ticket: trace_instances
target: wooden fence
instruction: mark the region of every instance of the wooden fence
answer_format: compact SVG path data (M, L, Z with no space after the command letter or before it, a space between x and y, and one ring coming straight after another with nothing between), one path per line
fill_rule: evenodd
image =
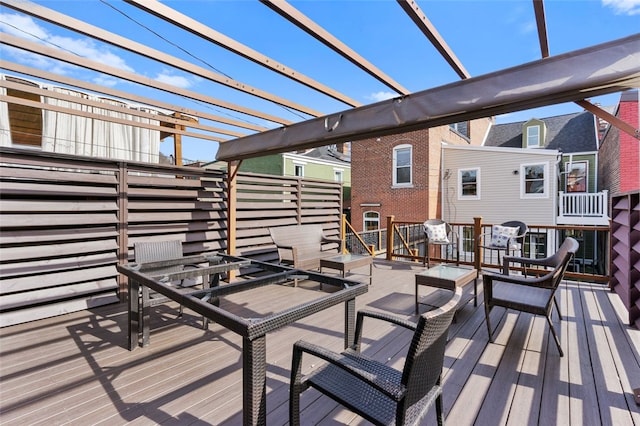
M228 237L234 238L234 254L275 261L277 254L268 235L268 227L299 223L322 223L327 233L337 235L340 231L341 187L339 183L262 175L239 174L236 179L235 220L228 221L227 172L200 168L165 166L87 158L7 148L0 148L0 327L116 302L124 297L126 284L116 271L115 264L132 259L134 242L175 239L182 240L184 253L188 255L227 250Z

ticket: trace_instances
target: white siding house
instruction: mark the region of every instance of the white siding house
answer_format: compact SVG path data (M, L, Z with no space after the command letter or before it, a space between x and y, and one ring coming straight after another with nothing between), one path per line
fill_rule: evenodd
M482 217L483 223L500 223L511 220L518 220L529 224L554 225L557 217L558 165L559 152L555 150L527 150L511 148L464 146L450 146L444 145L442 155L442 163L444 180L442 190L442 204L443 220L450 222L473 222L474 217Z

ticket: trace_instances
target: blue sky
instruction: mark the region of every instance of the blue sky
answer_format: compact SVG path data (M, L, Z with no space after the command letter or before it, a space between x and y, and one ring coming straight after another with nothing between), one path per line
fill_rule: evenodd
M207 1L173 0L165 4L258 51L364 104L395 96L394 92L299 30L258 1L242 0ZM289 2L411 91L419 91L457 81L458 77L393 0L309 0ZM37 3L225 75L252 86L308 106L325 114L348 109L346 105L276 75L257 65L163 22L121 1L105 0L84 0L68 1L46 0ZM541 59L532 0L470 1L423 1L417 2L471 75L475 76ZM254 108L294 121L299 121L308 117L155 62L18 13L4 7L0 9L0 31L34 39L116 67L214 97ZM545 5L550 54L555 55L628 36L640 32L640 0L546 0ZM172 103L270 127L277 126L263 120L212 106L195 105L192 100L142 87L135 84L3 47L0 54L10 60ZM499 123L580 111L576 104L562 104L541 109L517 112L497 117ZM193 139L184 141L184 158L194 160L213 160L217 148L215 143ZM617 104L619 93L591 100L606 106ZM161 150L170 154L172 145L165 143ZM224 125L207 123L219 127Z

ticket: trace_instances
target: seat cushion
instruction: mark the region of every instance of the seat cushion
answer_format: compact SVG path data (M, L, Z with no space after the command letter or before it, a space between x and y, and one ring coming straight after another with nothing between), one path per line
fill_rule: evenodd
M450 242L447 235L447 231L446 224L442 222L442 224L435 225L425 224L425 231L427 234L430 243L448 243Z
M509 244L509 249L518 249L519 246L517 242L512 238L517 236L519 231L519 227L511 227L499 225L493 225L492 229L491 246L499 248L504 248L506 249Z
M509 307L535 313L538 312L543 315L550 303L553 294L553 290L549 288L536 287L498 281L493 281L493 289L492 298L495 305Z

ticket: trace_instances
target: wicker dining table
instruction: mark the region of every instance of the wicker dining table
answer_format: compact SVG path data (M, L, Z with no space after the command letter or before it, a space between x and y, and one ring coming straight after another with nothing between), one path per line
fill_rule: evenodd
M368 291L368 284L308 271L298 270L284 266L223 254L216 254L211 256L188 256L163 262L167 265L202 263L209 266L166 274L157 272L164 266L158 262L143 264L130 263L117 266L118 271L128 278L130 301L129 305L130 343L133 341L136 330L132 330L134 323L140 321L138 297L141 287L156 291L222 326L242 336L243 380L243 425L266 425L266 338L267 334L313 314L342 303L345 307L344 320L345 324L344 343L345 348L353 343L355 330L355 299ZM286 309L259 317L246 318L225 310L224 305L217 302L226 296L241 293L250 297L251 290L270 285L283 285L292 287L291 282L307 280L331 287L333 291L318 291L318 296L312 300L297 304L292 291L292 301ZM174 286L169 282L194 277L202 277L203 282L210 282L210 287L185 291ZM233 270L242 277L229 283L222 283L219 276ZM148 326L141 325L142 330L148 331ZM131 351L138 346L130 344Z

